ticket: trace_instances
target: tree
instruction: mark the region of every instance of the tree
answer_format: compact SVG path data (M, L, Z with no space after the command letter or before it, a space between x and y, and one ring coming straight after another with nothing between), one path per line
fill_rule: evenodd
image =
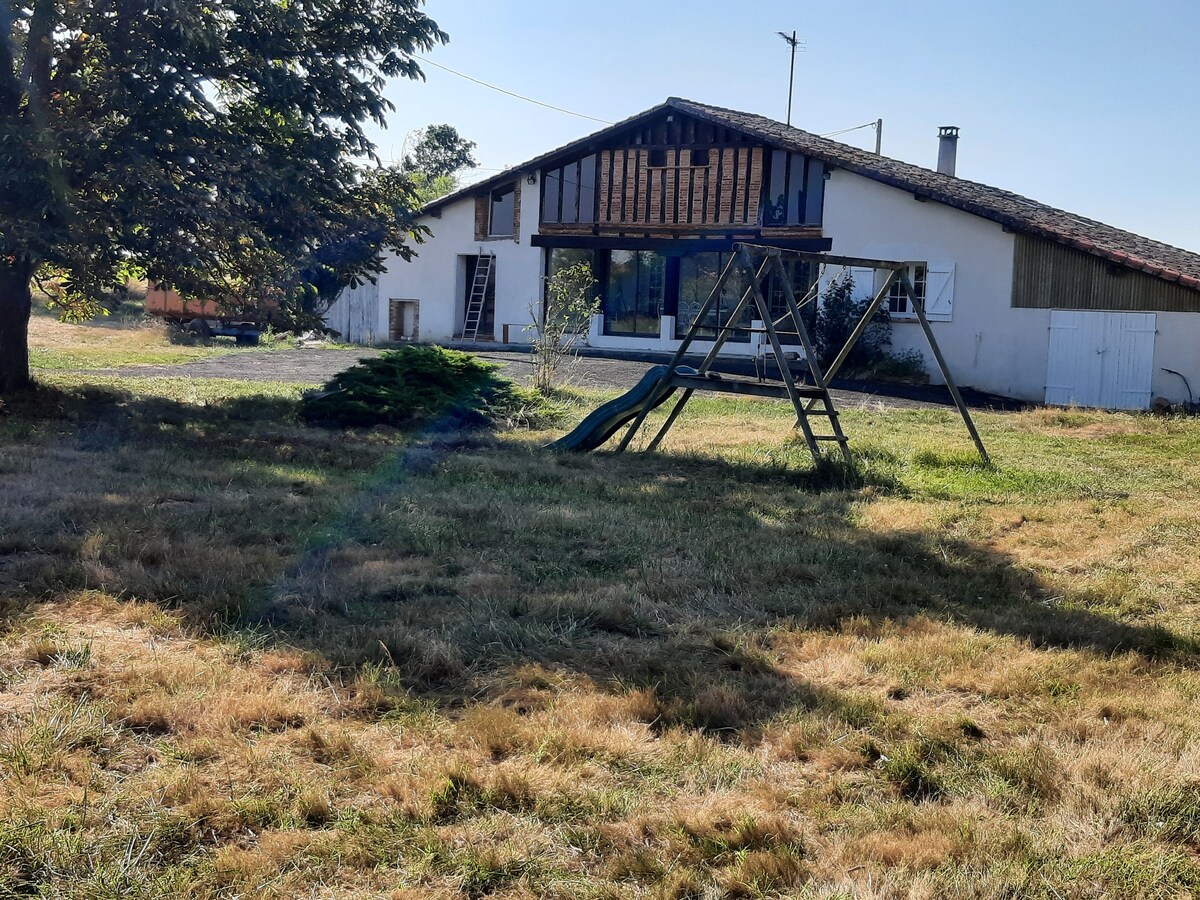
M463 170L478 166L472 152L476 146L475 142L464 140L454 127L448 124L429 126L411 133L406 141L406 147L411 141L412 149L405 152L402 169L408 176L419 201L423 204L431 202L456 190L459 184L458 174Z
M304 262L337 245L358 218L357 197L381 195L356 161L377 161L364 124L382 123L391 106L382 93L387 77L421 78L414 55L448 39L414 0L0 0L0 211L0 394L30 386L27 340L32 277L44 263L63 271L61 303L69 310L89 309L128 265L140 265L149 277L192 295L252 300L304 276ZM372 257L359 259L342 278L379 270L378 247ZM382 238L399 244L405 236L396 228ZM391 191L402 208L413 202Z
M467 168L475 168L478 164L471 153L477 146L475 142L465 140L451 124L429 125L415 134L415 142L411 153L405 153L404 168L409 171L423 174L431 179L454 175Z

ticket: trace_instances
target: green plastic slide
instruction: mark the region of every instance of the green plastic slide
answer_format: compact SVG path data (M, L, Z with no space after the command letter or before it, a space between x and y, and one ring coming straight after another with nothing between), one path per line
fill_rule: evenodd
M658 365L649 369L637 384L628 392L602 405L590 414L571 432L549 445L548 449L563 452L587 452L597 449L607 441L624 425L634 419L646 404L653 409L665 402L674 392L675 388L671 386L660 387L659 383L669 367L665 365ZM681 366L676 368L677 374L696 375L696 369Z

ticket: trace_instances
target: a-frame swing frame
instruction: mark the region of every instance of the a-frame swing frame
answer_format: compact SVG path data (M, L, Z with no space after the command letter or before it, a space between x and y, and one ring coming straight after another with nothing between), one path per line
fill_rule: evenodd
M737 242L733 253L659 381L660 388L681 388L681 394L657 434L646 447L646 452L655 451L696 389L790 399L798 417L796 422L816 463L821 459L820 442L836 442L845 461L850 461L848 441L842 430L828 387L895 285L899 283L920 323L945 384L984 463L990 465L989 455L943 356L908 273L908 263L789 250L769 246ZM822 373L800 310L807 303L816 302L820 278L798 302L782 259L783 255L819 264L887 270L889 274L828 369ZM758 332L767 336L783 386L724 379L710 370L727 340L735 332ZM747 276L749 285L724 324L718 318L715 339L697 370L680 372L682 361L701 331L712 327L704 323L729 279L739 270ZM777 326L790 319L795 330L784 333L798 335L813 385L797 385L785 359ZM759 285L768 273L777 276L788 311L775 321ZM648 403L641 407L619 444L617 453L627 449L653 407ZM761 329L735 325L751 302L758 313ZM813 416L829 419L831 434L817 434L808 419ZM756 271L750 253L763 253L763 261Z

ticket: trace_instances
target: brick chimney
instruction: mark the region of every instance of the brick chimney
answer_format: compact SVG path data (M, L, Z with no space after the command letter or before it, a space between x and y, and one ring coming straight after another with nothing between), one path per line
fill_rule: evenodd
M956 175L956 161L959 127L955 126L943 126L939 128L939 148L937 170L940 173L952 176Z

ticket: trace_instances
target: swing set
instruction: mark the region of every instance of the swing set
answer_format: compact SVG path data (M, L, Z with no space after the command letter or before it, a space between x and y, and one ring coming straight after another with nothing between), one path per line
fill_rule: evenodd
M991 465L988 453L951 374L908 273L909 263L790 250L740 241L671 360L635 406L626 408L632 419L616 451L626 451L652 410L676 389L682 391L663 424L644 450L649 453L658 447L696 390L789 399L796 411L796 422L816 463L821 460L823 443L835 444L844 460L851 461L849 446L828 387L897 283L920 324L944 381L984 464ZM886 277L838 354L823 373L801 311L809 303L816 303L821 285L830 283L829 270L839 267L844 271L852 267L886 271ZM734 333L764 334L783 385L725 378L711 369L725 343ZM717 315L715 335L709 317L717 307L725 285L739 272L749 285L723 324ZM786 256L818 265L818 276L799 300L782 259ZM810 381L797 382L786 359L780 335L799 338ZM787 308L783 315L774 319L760 286L767 275L774 275ZM682 361L694 343L711 339L713 343L697 369L684 366ZM758 322L749 327L737 324L748 309L758 313ZM828 420L828 428L816 432L810 419ZM762 258L756 269L751 255Z

